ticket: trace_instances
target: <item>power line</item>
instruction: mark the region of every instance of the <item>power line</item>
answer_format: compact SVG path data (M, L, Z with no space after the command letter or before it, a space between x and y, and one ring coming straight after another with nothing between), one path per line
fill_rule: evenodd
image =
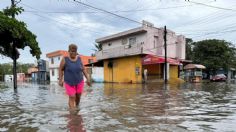
M192 1L188 1L188 2L196 4L205 6L217 9L226 10L232 11L236 11L235 9L227 8L215 6L210 5L202 3Z
M187 22L176 27L175 28L185 27L188 26L192 26L194 24L199 25L203 25L201 24L207 23L211 21L215 22L218 21L222 20L222 18L225 18L232 17L232 14L227 14L229 15L225 14L222 14L225 12L217 11L215 12L210 14L202 17L200 17L191 21Z
M195 38L209 35L215 35L225 33L231 33L236 32L236 29L231 30L219 32L213 32L207 33L197 36L195 36Z
M57 14L55 13L61 14L59 13L63 14L67 14L76 13L74 14L81 13L91 14L98 13L108 13L106 12L89 11L39 11L25 10L24 12L40 13L53 13ZM110 11L110 12L115 13L124 12L122 13L131 12L136 12L151 11L159 10L168 9L178 8L183 7L192 6L194 5L183 5L181 6L165 7L164 8L148 9L144 9L128 10L120 10Z
M142 24L141 22L128 18L114 13L106 10L95 7L84 3L76 0L73 1L75 2L88 7L91 8L101 11L106 12L107 13L118 17L124 19L131 21L135 23Z
M60 24L66 25L67 26L74 27L74 28L86 31L92 32L97 34L101 34L101 32L98 32L87 29L78 27L76 26L65 23L51 18L50 17L46 17L35 13L34 15L44 18L48 20L51 20L56 22Z

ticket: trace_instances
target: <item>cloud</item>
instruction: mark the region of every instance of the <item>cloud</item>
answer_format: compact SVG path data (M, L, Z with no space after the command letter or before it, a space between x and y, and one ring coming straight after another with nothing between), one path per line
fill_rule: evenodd
M67 50L68 44L73 43L79 44L78 45L80 53L87 55L93 53L95 39L141 26L141 24L137 23L106 13L79 4L72 1L62 0L42 0L38 1L32 0L23 0L20 5L27 11L17 16L17 19L24 21L32 32L37 35L37 40L42 51L42 58L46 59L45 54L56 50ZM165 25L170 29L178 33L194 39L195 41L204 39L215 38L224 39L236 43L236 37L235 39L236 32L230 31L236 29L236 11L231 11L235 9L236 1L232 0L226 0L222 1L218 0L192 0L192 1L206 4L211 6L206 6L189 2L182 0L122 0L114 0L109 2L102 0L98 0L94 1L90 0L81 0L81 2L106 10L139 22L146 20L151 22L157 27L161 27ZM22 55L19 61L30 62L36 58L31 58L31 56L26 49L25 51L21 51ZM1 0L0 10L10 5L10 0ZM218 9L213 7L219 7L231 9L231 10ZM226 33L222 33L222 31L229 31ZM9 61L8 59L4 59L2 60Z

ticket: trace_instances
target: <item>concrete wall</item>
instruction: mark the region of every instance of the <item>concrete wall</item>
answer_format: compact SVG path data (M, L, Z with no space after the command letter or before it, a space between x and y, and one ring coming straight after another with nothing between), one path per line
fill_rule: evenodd
M49 68L50 78L50 82L57 82L59 77L59 67L61 60L63 57L62 55L60 56L53 57L48 59L49 63ZM54 75L52 74L53 72L54 70ZM52 64L52 60L53 58L53 62Z
M23 73L17 73L17 81L25 81L25 74ZM13 80L14 76L12 75L5 75L4 77L4 81L7 82L13 82Z
M50 82L55 82L56 81L57 83L59 76L59 68L50 68L50 72L49 70L50 74ZM53 72L54 70L54 74L53 76Z
M176 65L170 65L170 70L169 68L170 72L169 70L170 79L173 78L178 78L178 66Z
M134 38L135 36L136 40L136 43L134 44L139 44L144 43L144 42L146 38L146 33L142 33L144 34L132 35L124 37L123 37L120 39L113 40L105 43L103 43L103 50L107 50L120 47L123 46L129 45L129 40L130 38ZM110 43L110 47L109 45Z
M96 82L104 82L104 68L102 67L93 67L92 70L92 79Z
M49 68L58 68L59 67L60 62L63 56L56 56L56 57L53 57L48 59L49 62ZM53 61L52 61L53 60ZM53 62L53 63L52 63Z
M164 50L164 37L163 39L164 33L164 29L162 28L148 28L147 37L145 42L144 43L143 47L144 53L149 54L160 56L164 56L165 51ZM185 37L181 35L176 35L175 32L171 31L172 30L167 30L167 57L174 58L185 59Z
M117 54L110 58L118 57L122 57L125 54L129 55L128 51L125 50L121 51L119 49L129 44L129 38L135 37L136 39L136 43L134 44L138 45L141 44L141 46L139 46L140 50L132 50L135 52L131 55L135 54L137 55L142 53L141 51L143 51L143 53L150 54L160 56L164 56L164 38L163 40L164 33L164 29L162 28L148 27L142 27L148 32L142 32L136 35L122 36L114 40L106 41L108 42L101 43L102 45L103 50L99 52L95 53L98 60L105 59L109 58L105 55L115 53ZM181 35L176 35L175 32L171 31L172 30L167 30L167 56L171 58L185 59L185 37ZM135 47L130 47L129 51L137 47L133 46ZM126 43L124 44L123 40L126 40ZM123 52L127 52L128 53L123 53ZM136 52L139 51L141 52Z
M4 81L7 82L13 82L13 75L5 75L4 77Z
M104 62L104 78L105 82L113 82L130 83L141 83L142 81L142 76L141 69L142 71L141 57L139 56L132 56L134 57L118 58L120 59L106 60ZM113 64L112 68L111 66L110 68L108 63L112 63Z

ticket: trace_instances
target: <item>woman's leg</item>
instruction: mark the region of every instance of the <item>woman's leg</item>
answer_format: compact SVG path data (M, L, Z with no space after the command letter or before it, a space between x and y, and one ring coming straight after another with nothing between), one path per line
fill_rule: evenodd
M69 99L68 104L70 109L76 108L75 107L76 93L76 91L75 86L72 86L66 83L64 83L66 90L66 92L69 97Z
M79 106L81 95L81 93L77 93L76 96L75 104L77 108Z
M79 106L82 92L83 92L84 82L83 80L82 82L77 85L76 96L75 104L77 108Z
M77 106L75 104L76 96L69 96L69 100L68 104L69 102L69 108L72 109L73 109Z

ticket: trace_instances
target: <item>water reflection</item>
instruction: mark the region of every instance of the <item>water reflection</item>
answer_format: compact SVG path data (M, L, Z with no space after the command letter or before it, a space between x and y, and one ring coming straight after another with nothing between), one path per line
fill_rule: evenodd
M83 120L81 115L77 112L72 112L64 117L68 118L67 119L68 125L67 123L67 128L69 132L86 132L86 131L83 125Z
M160 83L146 84L115 84L107 83L103 84L94 84L92 88L86 87L81 99L80 111L76 114L70 114L67 107L67 97L63 88L55 85L20 84L16 93L10 84L0 84L0 131L38 131L42 132L47 131L55 131L59 132L70 131L182 131L234 131L236 128L234 124L236 123L236 95L235 84L223 83L194 83L196 84L187 83L177 84L173 83L166 85Z

